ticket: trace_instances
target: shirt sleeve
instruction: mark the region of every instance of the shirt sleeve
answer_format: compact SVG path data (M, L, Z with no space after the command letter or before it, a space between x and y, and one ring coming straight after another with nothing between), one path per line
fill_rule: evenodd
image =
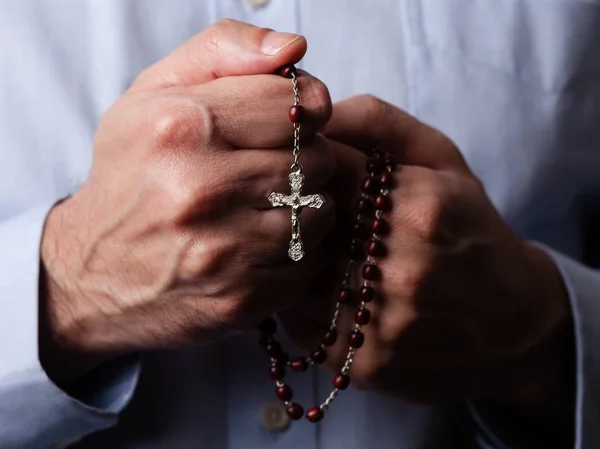
M576 400L574 449L583 449L600 447L600 277L600 271L593 269L543 245L537 244L552 257L561 274L569 296L574 324L576 351ZM469 406L480 435L480 444L487 449L533 449L539 447L530 441L523 441L522 437L512 430L506 420L495 412L492 407L481 407L471 402Z
M129 401L135 389L140 369L140 362L136 359L125 362L103 382L97 382L81 394L81 400L71 397L55 385L48 377L40 364L38 354L38 298L39 254L42 231L47 214L54 203L35 208L15 217L0 221L0 447L4 449L40 449L72 440L116 424L119 414Z

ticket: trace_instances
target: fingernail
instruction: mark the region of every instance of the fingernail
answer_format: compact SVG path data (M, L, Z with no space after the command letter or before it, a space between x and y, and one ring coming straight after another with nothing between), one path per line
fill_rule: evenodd
M301 37L297 34L278 32L272 31L267 33L263 39L261 46L261 52L266 55L274 55L282 51L286 47Z

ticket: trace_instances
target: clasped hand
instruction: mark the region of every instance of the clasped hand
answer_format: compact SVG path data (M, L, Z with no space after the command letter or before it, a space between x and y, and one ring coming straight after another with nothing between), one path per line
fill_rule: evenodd
M396 175L387 255L382 259L381 295L372 303L373 323L367 327L365 346L357 355L352 374L355 383L414 400L427 401L469 396L531 398L561 383L562 369L540 386L530 374L531 367L544 366L568 327L568 309L560 278L546 254L516 237L504 222L452 142L440 133L396 108L370 96L356 97L333 107L326 86L303 71L299 85L307 116L302 125L302 153L307 193L324 193L326 206L304 212L302 226L307 257L295 264L286 257L290 234L289 210L271 208L267 200L269 192L287 192L292 138L287 111L293 99L289 80L271 75L278 67L300 60L306 49L305 39L223 20L189 41L171 55L147 69L105 115L96 134L92 170L79 191L55 207L48 217L41 250L45 276L42 300L43 362L52 377L67 382L118 354L157 348L204 344L253 328L261 319L279 310L287 331L302 345L311 346L321 338L335 294L325 288L333 283L352 220L367 149L377 147L395 153L401 165ZM343 358L344 344L331 350L328 363L336 369ZM343 320L339 329L352 329Z

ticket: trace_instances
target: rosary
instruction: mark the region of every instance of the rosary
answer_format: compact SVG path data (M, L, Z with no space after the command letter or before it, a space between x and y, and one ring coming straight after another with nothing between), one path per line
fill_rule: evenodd
M276 382L275 394L285 404L287 413L292 420L299 420L304 416L312 423L320 421L340 390L348 388L350 381L349 373L356 351L363 346L365 338L361 328L370 322L372 316L366 304L374 300L376 293L372 284L381 279L380 269L375 264L375 258L385 255L385 247L381 239L390 229L382 214L392 209L387 190L393 186L393 171L398 165L393 155L373 150L366 164L367 175L361 186L362 194L356 205L358 214L353 230L353 238L350 250L350 259L338 295L329 329L324 335L321 344L307 357L301 357L291 360L274 336L277 329L277 322L272 318L267 318L259 325L260 343L270 358L269 376ZM338 338L337 325L342 306L359 303L354 316L355 327L348 340L349 347L343 367L333 378L333 389L321 405L310 407L305 413L301 405L291 402L294 390L284 382L287 366L296 372L306 372L309 366L322 364L327 359L327 347L333 346ZM273 207L291 207L292 235L288 252L289 257L295 261L301 260L305 254L301 238L300 217L304 207L319 208L325 203L321 195L302 195L304 177L300 162L300 126L304 110L300 103L297 74L295 65L286 65L277 72L280 76L291 79L293 87L294 102L289 111L289 117L294 129L293 155L294 159L289 177L291 195L271 193L268 198ZM361 273L363 282L358 291L350 285L354 266L365 259Z

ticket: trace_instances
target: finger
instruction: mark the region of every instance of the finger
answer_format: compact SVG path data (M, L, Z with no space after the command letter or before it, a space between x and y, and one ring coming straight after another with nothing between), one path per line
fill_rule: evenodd
M351 146L367 151L376 148L395 154L401 164L410 165L419 165L435 169L453 169L468 170L466 163L458 150L452 142L439 131L421 122L416 118L386 102L369 95L354 97L335 104L332 118L322 132L328 137Z
M166 57L148 68L139 76L132 86L134 90L164 88L174 86L186 86L202 84L220 77L272 73L284 65L298 62L306 52L307 43L303 37L293 34L278 32L225 18L193 37Z
M216 80L193 89L192 92L198 103L209 107L215 131L222 142L235 149L254 149L277 148L292 144L294 137L293 125L289 117L289 109L293 105L294 97L291 80L272 75L229 77ZM307 73L299 71L298 84L304 113L300 125L300 137L312 136L328 122L332 112L332 104L328 89L321 81ZM188 90L184 95L190 95Z

